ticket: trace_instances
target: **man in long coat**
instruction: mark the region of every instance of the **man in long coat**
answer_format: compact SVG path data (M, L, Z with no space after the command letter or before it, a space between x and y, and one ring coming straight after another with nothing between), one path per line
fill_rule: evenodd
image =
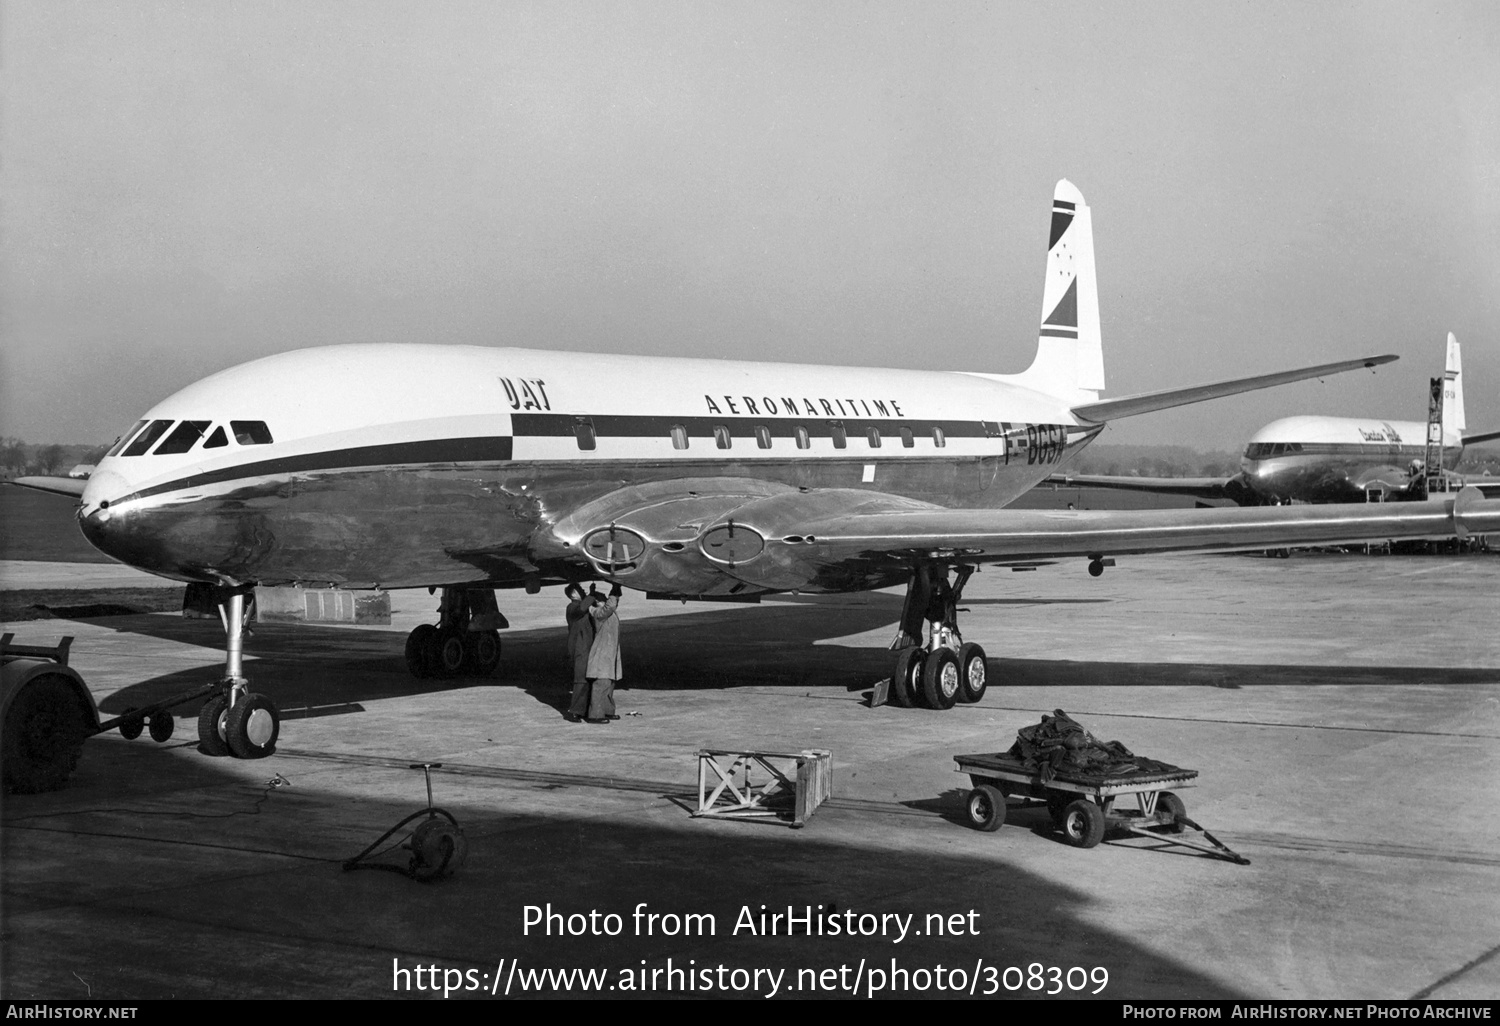
M565 613L568 626L567 648L573 685L567 719L576 722L581 721L588 716L590 688L587 671L589 656L594 637L594 622L589 612L597 596L585 594L581 585L574 583L568 585L564 592L571 598Z
M587 671L591 691L587 718L589 723L607 723L618 718L613 697L614 685L622 676L619 640L619 621L617 610L622 592L621 587L617 584L612 587L608 599L590 609L589 614L594 624L594 640L589 652Z

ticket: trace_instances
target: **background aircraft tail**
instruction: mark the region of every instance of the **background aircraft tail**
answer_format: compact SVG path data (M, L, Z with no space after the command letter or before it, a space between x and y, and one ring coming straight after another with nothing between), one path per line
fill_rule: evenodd
M1460 346L1453 333L1448 332L1447 341L1442 421L1445 435L1454 434L1462 435L1466 426L1461 370L1461 359Z
M1057 183L1054 196L1038 347L1033 363L1024 373L1012 379L1019 384L1079 404L1095 401L1105 385L1090 207L1086 205L1080 191L1065 178Z

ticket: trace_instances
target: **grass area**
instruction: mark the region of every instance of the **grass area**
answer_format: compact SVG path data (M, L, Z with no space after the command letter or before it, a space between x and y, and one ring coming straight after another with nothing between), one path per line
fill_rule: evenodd
M155 612L179 612L182 607L182 591L175 588L119 588L82 590L46 589L0 591L0 621L7 622L57 618L62 619L76 619Z
M74 517L76 501L64 496L53 495L13 486L0 486L0 559L93 563L112 563L85 540Z

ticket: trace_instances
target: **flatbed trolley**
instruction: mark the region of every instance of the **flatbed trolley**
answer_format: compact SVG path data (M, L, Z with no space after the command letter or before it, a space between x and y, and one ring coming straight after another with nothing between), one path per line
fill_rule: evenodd
M1185 803L1171 788L1193 787L1198 771L1173 767L1108 776L1059 773L1044 784L1039 773L1004 754L955 755L956 772L968 774L973 786L965 801L966 818L972 826L984 831L996 831L1006 821L1007 799L1045 803L1055 824L1071 845L1085 849L1097 846L1110 828L1190 847L1243 864L1249 863L1187 817ZM1183 834L1185 827L1199 832L1207 844Z

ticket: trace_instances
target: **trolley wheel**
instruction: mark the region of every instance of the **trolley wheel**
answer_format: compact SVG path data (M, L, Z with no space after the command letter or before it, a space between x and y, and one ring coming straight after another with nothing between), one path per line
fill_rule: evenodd
M960 688L960 676L958 658L950 649L938 648L929 654L924 663L922 678L923 683L922 692L926 705L931 708L941 710L951 709L956 702Z
M206 755L218 757L229 755L230 750L226 740L225 725L228 708L228 700L226 695L217 695L208 699L201 708L198 719L199 751Z
M160 743L164 743L172 737L175 726L175 720L171 713L165 710L159 710L150 716L148 722L149 733L153 741Z
M1006 812L1006 799L997 787L987 784L978 784L970 791L966 804L966 812L970 824L981 831L990 832L998 830L1005 822Z
M230 708L224 722L225 740L232 754L241 759L263 758L273 753L279 733L279 711L269 697L251 692Z
M1163 791L1158 794L1156 806L1158 821L1167 828L1167 832L1174 833L1181 833L1184 829L1182 821L1186 816L1186 807L1182 799L1174 793L1169 791Z
M121 736L127 740L134 740L140 737L145 726L144 718L130 716L136 711L136 707L130 706L122 714L122 721L118 728Z
M889 695L890 703L901 708L910 708L917 704L917 696L920 690L920 684L923 655L921 648L907 647L896 651Z
M959 700L966 703L976 703L981 700L987 690L986 667L986 655L981 646L976 643L965 643L961 648L959 654L960 685Z
M1064 810L1062 830L1069 843L1080 848L1091 848L1099 844L1105 833L1105 818L1102 809L1095 803L1086 799L1078 799L1069 803Z
M422 624L413 629L409 634L405 644L405 659L410 673L417 678L424 678L430 675L432 671L429 662L429 653L432 647L432 637L436 632L436 626L429 624Z
M501 662L501 641L497 630L467 632L464 638L467 662L477 676L491 676L495 671Z
M451 627L434 630L428 650L429 664L432 674L439 677L448 678L460 675L466 667L464 632L456 628Z

